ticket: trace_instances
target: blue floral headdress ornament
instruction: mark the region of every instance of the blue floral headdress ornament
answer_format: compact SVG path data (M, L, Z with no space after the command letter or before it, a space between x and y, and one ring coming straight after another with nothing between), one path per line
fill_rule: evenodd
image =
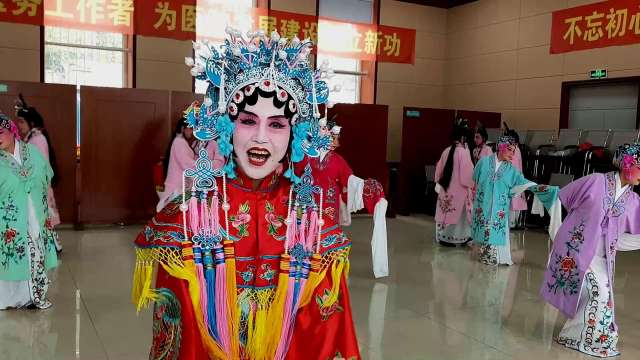
M636 165L640 165L640 144L636 143L631 144L624 144L618 147L613 157L613 161L614 165L620 169L628 169Z
M517 145L517 143L515 137L508 135L502 135L498 140L498 145L506 145L508 146L513 145Z
M227 159L224 171L229 178L235 177L231 139L234 125L229 116L236 116L239 110L238 105L258 88L266 92L275 92L276 97L282 101L289 101L285 105L294 114L292 120L291 163L301 162L305 156L316 157L331 144L331 138L321 134L320 129L326 120L321 119L319 105L328 103L329 89L325 81L332 73L325 64L318 70L312 69L309 59L312 48L312 41L281 38L275 30L268 38L263 31L249 32L245 35L234 29L226 28L227 38L223 45L217 47L205 42L194 42L195 58L186 58L185 63L191 67L191 75L208 83L204 101L199 107L193 106L186 111L187 125L194 129L194 135L200 140L205 141L216 140L221 152ZM290 166L284 175L296 183L301 182Z

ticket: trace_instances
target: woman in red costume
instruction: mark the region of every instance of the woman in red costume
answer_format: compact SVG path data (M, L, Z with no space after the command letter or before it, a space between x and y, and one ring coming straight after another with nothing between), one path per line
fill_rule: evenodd
M348 211L345 207L341 210L341 203L346 203L348 194L348 184L349 178L353 175L353 171L343 157L335 151L339 145L339 140L340 128L335 122L335 116L327 122L325 118L320 120L320 129L322 134L332 139L332 142L328 149L320 152L320 156L309 158L307 163L310 164L316 183L325 190L324 208L325 222L329 221L340 222L341 216L341 211ZM297 168L302 171L306 164L300 164Z
M206 151L201 151L194 167L184 172L183 192L152 219L135 241L137 258L133 289L133 302L140 308L151 302L155 303L151 359L360 359L346 283L349 268L348 255L352 244L336 221L323 215L328 190L315 183L310 165L296 171L295 165L328 149L332 139L320 131L318 105L328 101L328 88L323 80L329 72L325 68L314 72L307 62L312 47L309 41L281 39L276 32L267 38L262 31L245 36L228 29L228 40L221 50L202 44L195 44L198 60L186 59L193 75L210 83L204 103L187 114L187 122L201 141L216 140L221 154L226 158L225 166L215 170ZM155 288L151 287L154 265L159 263Z

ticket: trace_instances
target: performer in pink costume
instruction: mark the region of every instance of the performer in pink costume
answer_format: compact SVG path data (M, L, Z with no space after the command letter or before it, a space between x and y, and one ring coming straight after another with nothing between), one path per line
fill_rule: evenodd
M193 130L185 125L185 117L181 118L176 126L174 136L164 160L164 173L166 174L163 192L158 192L159 200L156 210L159 212L174 198L182 194L182 183L183 173L185 170L193 167L196 161L199 148L206 147L209 156L213 161L214 168L219 168L224 165L224 159L219 153L217 143L212 141L205 145L196 139L193 134ZM195 102L193 106L199 106ZM192 107L190 106L187 111ZM199 109L194 110L199 111Z
M435 219L436 223L436 241L444 246L454 246L467 243L471 236L471 190L473 186L473 172L474 168L469 150L466 145L466 141L470 132L465 122L461 122L456 124L452 138L453 142L451 146L444 150L436 166L435 180L438 197Z

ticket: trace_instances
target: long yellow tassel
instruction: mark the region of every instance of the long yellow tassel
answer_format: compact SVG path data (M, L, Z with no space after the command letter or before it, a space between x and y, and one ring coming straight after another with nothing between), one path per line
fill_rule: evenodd
M322 272L320 271L321 263L321 256L318 254L314 254L311 260L311 271L300 301L300 305L299 308L303 308L305 306L309 304L318 285L322 281L326 275L326 269Z
M272 290L260 290L257 294L257 304L253 324L250 324L249 335L246 348L246 353L251 360L263 360L272 359L273 357L269 358L266 353L267 347L267 335L273 331L273 327L268 329L268 321L269 301L272 294Z
M223 243L225 254L225 263L227 268L226 273L227 296L228 302L228 318L230 322L229 327L231 353L232 359L240 359L239 329L240 325L238 303L238 298L236 284L236 266L234 254L233 242L226 239Z
M143 273L144 281L142 291L139 299L137 305L137 311L139 312L143 307L147 307L150 303L159 300L159 296L155 290L151 288L151 284L153 277L153 263L149 261L143 265L143 269L141 272Z
M272 326L265 340L265 355L267 359L273 359L276 353L282 330L282 323L284 316L284 307L288 286L288 282L290 266L290 256L287 254L282 254L280 262L280 268L277 286L274 298L268 313L267 322Z
M251 358L249 356L249 349L248 351L249 343L250 339L252 339L254 335L255 312L253 308L252 309L250 304L249 309L247 321L247 343L244 350L244 354L247 358Z
M204 323L203 316L200 306L200 302L199 295L200 293L198 281L196 277L196 273L192 250L189 246L183 246L183 258L185 260L182 266L179 264L167 264L161 263L163 267L171 276L188 281L188 289L192 303L193 309L203 345L210 357L214 359L226 359L228 358L221 346L209 335L207 327Z
M151 283L153 278L154 262L152 259L155 249L136 249L136 264L133 277L132 288L132 301L135 305L138 313L143 307L147 307L152 302L154 302L159 299L158 295L151 287Z
M350 272L350 261L348 257L346 257L345 260L345 269L344 267L345 280L347 280L349 276Z
M332 306L338 299L339 293L339 289L341 278L342 273L345 267L346 259L338 257L340 258L336 258L332 264L331 274L332 282L332 288L329 297L322 305L323 308L327 308Z
M134 305L137 305L142 295L142 289L145 282L144 275L145 274L144 267L144 261L137 259L134 271L132 283L132 287L131 300Z

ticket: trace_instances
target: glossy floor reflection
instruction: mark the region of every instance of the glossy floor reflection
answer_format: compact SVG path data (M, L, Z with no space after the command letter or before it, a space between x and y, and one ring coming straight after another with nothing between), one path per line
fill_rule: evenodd
M544 234L534 231L514 233L512 238L515 266L491 268L470 260L468 249L438 247L433 244L434 225L430 217L411 217L392 220L388 222L391 277L375 281L371 274L369 238L372 224L370 218L356 218L348 231L354 240L350 284L354 316L364 359L416 360L421 359L492 359L594 359L554 344L553 339L565 320L555 310L543 304L537 295L549 246ZM63 229L60 234L65 247L60 266L52 275L53 284L49 293L55 307L44 311L0 311L0 360L46 359L138 360L147 358L151 329L151 319L149 310L137 315L129 300L129 296L134 257L131 242L140 227L114 227L77 232ZM622 359L640 359L640 315L634 306L640 302L640 283L635 275L640 272L640 253L619 253L616 280L616 307L621 336Z

